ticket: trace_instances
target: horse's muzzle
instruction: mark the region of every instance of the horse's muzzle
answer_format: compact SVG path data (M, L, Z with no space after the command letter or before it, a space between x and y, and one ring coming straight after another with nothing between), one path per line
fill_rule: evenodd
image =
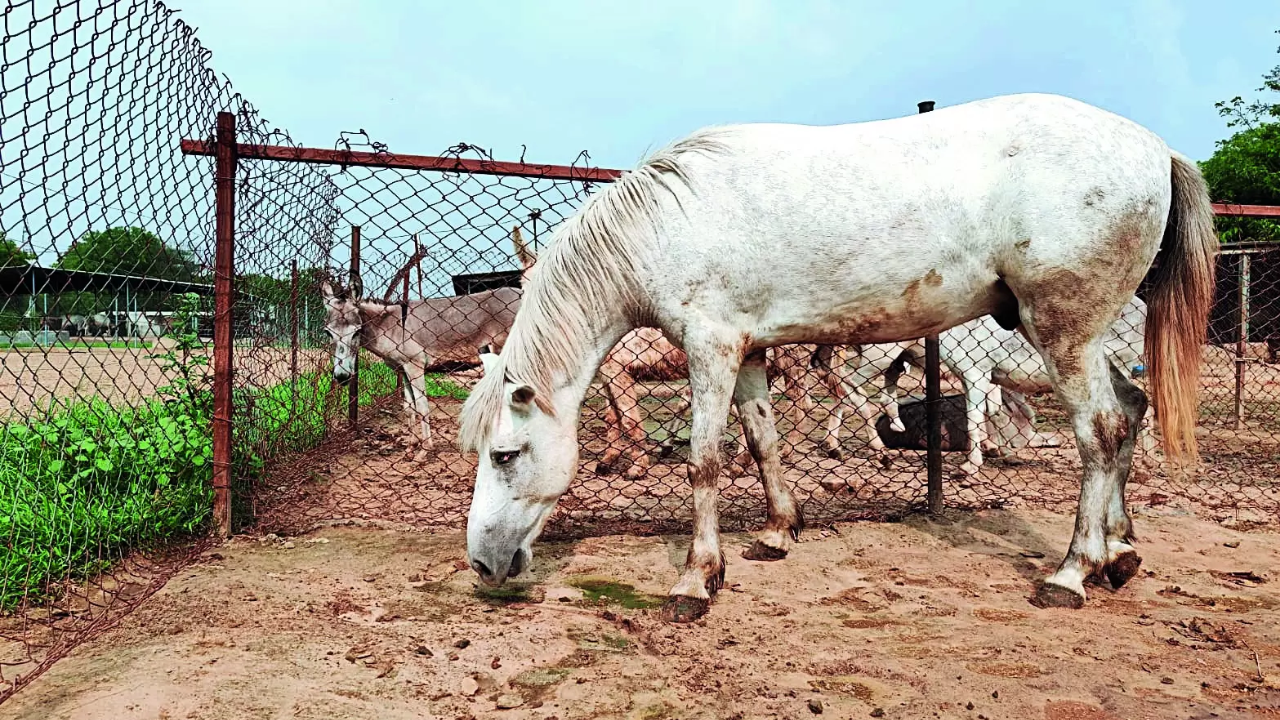
M482 556L471 555L470 564L484 584L495 587L502 585L507 579L520 575L529 563L528 553L523 549L517 548L511 556L500 560L487 558Z

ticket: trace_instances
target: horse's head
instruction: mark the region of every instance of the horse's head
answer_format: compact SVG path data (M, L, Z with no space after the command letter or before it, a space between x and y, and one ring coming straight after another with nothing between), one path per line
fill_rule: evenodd
M354 374L359 350L359 336L363 321L359 309L358 302L351 292L340 286L336 286L325 280L321 285L321 291L327 312L324 329L334 343L333 364L333 378L340 382L345 382Z
M497 384L477 389L480 395L472 394L477 406L469 408L493 428L475 447L478 453L476 481L467 524L467 546L470 564L486 585L501 585L507 578L519 575L532 562L532 546L562 494L567 490L577 468L576 413L563 410L552 412L551 398L538 397L533 387L506 381L496 355L481 354L487 381Z

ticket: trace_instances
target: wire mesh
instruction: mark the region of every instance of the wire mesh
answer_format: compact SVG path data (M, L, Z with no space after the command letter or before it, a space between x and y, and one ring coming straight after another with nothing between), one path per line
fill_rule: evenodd
M6 6L0 83L0 391L8 407L0 445L0 701L79 642L110 625L205 547L211 502L210 371L214 225L212 162L179 152L180 138L212 140L215 113L233 112L241 144L293 146L208 67L209 54L163 4L18 2ZM478 376L478 348L500 349L518 306L522 279L555 231L600 185L519 160L504 174L360 166L332 167L242 157L236 173L232 498L237 529L296 533L322 522L364 519L416 527L462 527L476 463L456 450L457 413ZM769 373L787 477L810 523L892 516L923 505L926 491L923 342L856 347L792 346L769 349ZM1204 465L1193 475L1176 475L1160 461L1157 427L1147 425L1127 494L1136 505L1173 506L1240 523L1273 521L1280 513L1280 357L1280 254L1266 245L1239 245L1223 255L1205 365L1199 434ZM1017 506L1074 507L1080 469L1067 419L1051 396L1043 363L1022 337L984 318L941 334L945 503L954 508ZM584 403L580 433L582 468L547 529L548 536L681 530L689 523L687 366L683 353L655 328L638 328L609 353ZM765 516L765 500L736 421L723 440L729 462L721 478L721 522L726 530L755 528ZM1117 368L1143 385L1142 306L1136 299L1118 319L1106 347ZM493 160L483 148L460 143L442 153L447 159ZM362 134L342 135L337 149L389 152Z
M78 643L112 625L202 549L210 507L210 343L212 336L213 173L205 160L180 154L179 138L209 136L217 110L233 112L245 141L288 144L288 138L270 126L208 66L209 54L164 4L149 2L42 2L6 2L0 63L0 398L5 414L0 430L0 701L6 698ZM324 174L305 166L247 163L240 169L240 222L260 242L293 246L302 259L332 191ZM256 417L252 437L272 435L270 422ZM246 459L264 451L248 446Z

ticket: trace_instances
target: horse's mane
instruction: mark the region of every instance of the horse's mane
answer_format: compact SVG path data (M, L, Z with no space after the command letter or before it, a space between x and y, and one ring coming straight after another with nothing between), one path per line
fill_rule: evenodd
M594 318L611 315L620 307L633 307L640 301L637 277L653 244L664 190L679 200L673 182L693 190L683 159L691 152L717 153L725 149L720 128L706 128L667 146L588 199L577 213L562 223L531 273L511 333L496 363L474 387L460 416L459 444L464 451L475 450L487 443L503 401L504 382L525 384L535 389L535 401L543 412L555 414L550 402L557 378L575 372L589 342Z

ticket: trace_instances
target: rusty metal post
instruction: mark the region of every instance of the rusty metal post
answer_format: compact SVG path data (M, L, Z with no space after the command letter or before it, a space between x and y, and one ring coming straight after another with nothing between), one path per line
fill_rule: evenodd
M354 427L358 424L359 410L359 377L360 343L356 341L355 359L353 370L348 382L348 419L350 427ZM351 226L351 248L349 290L355 295L360 295L361 285L359 277L360 271L360 226Z
M212 425L213 457L213 519L215 531L219 537L227 537L231 530L230 482L231 477L233 352L235 177L237 168L235 116L227 111L217 114L216 134L215 187L215 244L214 277L215 293L213 379L214 399Z
M299 292L299 279L296 259L291 259L290 309L289 320L291 332L291 354L290 361L291 393L296 401L297 383L299 376L299 352L300 348L298 304Z
M1238 300L1239 304L1239 333L1235 363L1234 429L1238 431L1244 428L1244 394L1247 357L1247 345L1249 334L1250 298L1250 281L1251 261L1248 252L1240 252Z
M928 511L932 514L939 514L943 508L940 372L940 354L938 334L930 334L925 340L926 419L927 431L927 501ZM918 104L918 110L921 114L932 111L935 105L934 101L923 101Z

